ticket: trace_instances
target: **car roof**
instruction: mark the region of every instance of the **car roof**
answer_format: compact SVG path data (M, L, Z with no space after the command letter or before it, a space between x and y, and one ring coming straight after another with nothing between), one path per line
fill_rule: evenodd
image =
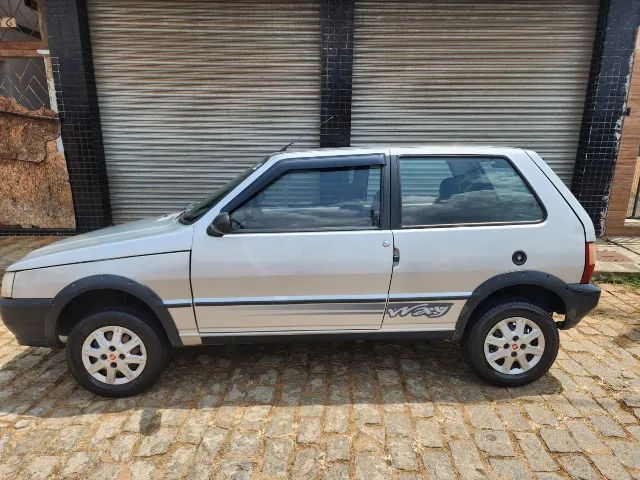
M278 160L293 158L317 157L343 155L361 155L381 153L393 155L507 155L511 152L524 152L521 148L493 146L463 145L434 145L412 146L398 146L389 145L385 146L348 147L336 148L328 148L304 150L298 150L283 152L276 152L269 157Z

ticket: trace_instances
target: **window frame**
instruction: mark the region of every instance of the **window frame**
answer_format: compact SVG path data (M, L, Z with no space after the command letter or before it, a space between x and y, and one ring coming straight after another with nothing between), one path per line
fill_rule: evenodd
M321 227L290 229L245 229L233 230L227 235L322 232L375 231L390 230L390 183L389 158L387 154L381 153L353 154L348 154L320 157L291 158L278 161L256 179L241 192L221 208L220 213L226 213L230 215L237 209L256 196L286 174L295 171L301 171L357 167L381 167L380 225L367 227Z
M541 224L547 220L548 214L547 208L540 197L526 177L510 158L504 155L470 154L422 154L413 153L409 154L392 155L390 160L391 166L391 189L392 193L391 204L391 228L394 230L405 230L439 228L451 228L493 226L526 225ZM514 221L488 222L478 222L456 223L424 225L414 225L406 226L402 224L402 190L400 172L400 162L401 158L440 159L444 158L461 159L501 159L507 161L515 173L519 176L523 183L535 199L542 211L542 217L538 220Z

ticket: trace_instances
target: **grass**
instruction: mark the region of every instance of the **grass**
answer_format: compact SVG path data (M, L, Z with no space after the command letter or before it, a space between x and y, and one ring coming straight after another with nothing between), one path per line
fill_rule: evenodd
M599 283L614 284L625 285L640 289L640 273L633 273L603 272L594 274L592 282Z

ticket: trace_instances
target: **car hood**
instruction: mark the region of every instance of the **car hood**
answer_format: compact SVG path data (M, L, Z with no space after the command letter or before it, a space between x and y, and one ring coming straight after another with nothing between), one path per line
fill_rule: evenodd
M17 262L8 267L6 271L15 271L118 258L191 250L193 227L181 224L177 218L179 214L172 214L157 218L150 218L106 228L66 239L33 251Z

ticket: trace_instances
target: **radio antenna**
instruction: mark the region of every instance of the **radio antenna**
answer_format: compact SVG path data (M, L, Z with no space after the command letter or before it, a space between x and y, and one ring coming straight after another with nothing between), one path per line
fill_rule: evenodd
M294 144L300 139L305 136L312 131L315 127L312 127L301 135L289 143L279 150L279 152L285 152L288 148ZM320 127L324 126L327 123L332 120L335 116L336 115L332 115L332 116L325 120L320 124Z

